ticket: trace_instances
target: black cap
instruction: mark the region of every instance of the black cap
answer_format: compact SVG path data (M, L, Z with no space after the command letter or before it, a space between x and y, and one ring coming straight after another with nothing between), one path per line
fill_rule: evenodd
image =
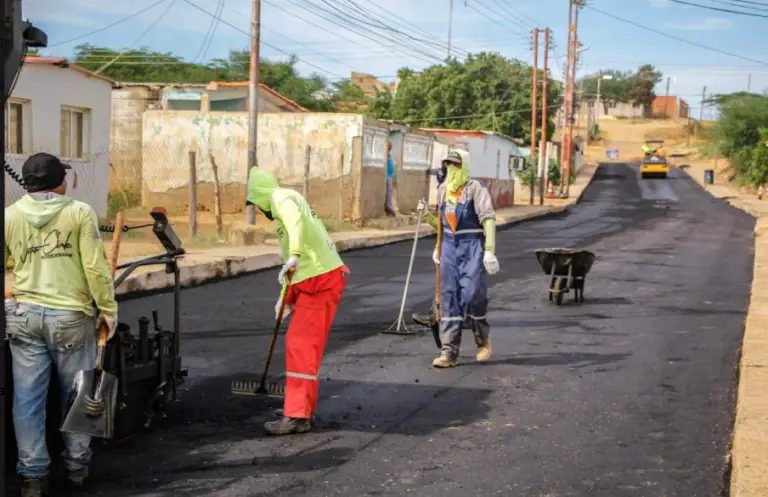
M462 164L462 160L460 155L457 152L453 151L455 152L450 152L443 160L443 162L449 162L458 164Z
M31 193L40 191L56 189L63 183L66 175L66 171L72 169L70 165L62 163L59 158L47 153L38 153L29 157L22 166L22 175L26 190Z

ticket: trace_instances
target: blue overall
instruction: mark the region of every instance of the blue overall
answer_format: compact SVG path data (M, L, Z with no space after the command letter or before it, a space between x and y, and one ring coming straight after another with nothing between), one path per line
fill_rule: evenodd
M458 357L461 340L462 324L465 318L472 326L477 346L485 345L491 330L486 317L488 306L486 272L483 261L485 240L483 228L475 211L473 199L466 200L464 192L456 205L456 233L452 231L445 215L445 202L440 207L444 235L442 244L440 269L441 281L441 312L440 331L443 351L448 353L454 358Z

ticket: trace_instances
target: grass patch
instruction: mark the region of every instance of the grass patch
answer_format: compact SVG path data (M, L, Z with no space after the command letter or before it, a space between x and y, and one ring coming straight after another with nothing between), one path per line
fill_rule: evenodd
M141 202L141 197L137 191L124 189L122 190L113 190L108 193L107 204L107 219L112 222L118 212L124 212L130 209L138 207Z

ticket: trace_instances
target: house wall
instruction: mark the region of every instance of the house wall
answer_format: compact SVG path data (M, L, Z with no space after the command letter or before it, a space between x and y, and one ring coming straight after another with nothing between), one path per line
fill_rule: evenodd
M155 88L148 86L131 86L113 89L111 98L112 116L110 132L111 134L109 191L125 190L137 193L141 192L142 174L141 166L142 160L142 117L145 110L152 105L158 105L162 102L160 92Z
M601 104L596 103L596 110L592 109L592 112L598 114L598 119L603 118L618 118L637 119L642 118L646 115L643 106L636 106L630 103L619 102L617 103L610 103L604 102ZM586 114L589 110L589 103L585 101L580 104L580 114Z
M146 111L143 123L143 173L142 204L163 205L176 212L186 212L188 208L189 151L195 150L198 187L198 209L213 209L213 170L210 158L211 153L218 167L223 213L242 212L244 202L243 198L247 171L248 113L233 112ZM352 175L352 139L363 134L363 116L347 114L272 113L259 115L258 165L275 175L283 186L303 192L306 177L308 181L308 199L320 216L327 217L351 217L355 196L354 179ZM306 146L310 146L309 174L305 177Z
M494 206L498 209L513 205L513 198L515 175L514 171L510 171L510 157L515 157L518 153L518 148L515 143L503 137L491 134L485 134L483 138L471 136L457 136L448 134L442 136L452 138L454 143L450 145L436 143L431 167L437 168L441 166L441 162L448 152L455 149L462 148L468 151L470 155L470 173L472 178L484 182L490 191ZM432 177L430 181L430 191L436 190L437 186L436 178ZM430 193L430 203L433 204L437 202L436 194Z
M6 154L6 160L11 167L20 173L23 163L29 155L39 152L46 152L60 156L61 106L68 106L87 110L83 127L83 158L61 158L71 164L78 177L78 187L73 189L72 175L68 175L69 188L68 195L91 205L100 216L105 216L107 209L107 191L109 172L109 160L112 83L99 78L87 75L74 69L36 63L26 63L22 67L10 101L23 102L24 154ZM9 205L23 196L24 191L17 183L6 176L5 187L5 206Z

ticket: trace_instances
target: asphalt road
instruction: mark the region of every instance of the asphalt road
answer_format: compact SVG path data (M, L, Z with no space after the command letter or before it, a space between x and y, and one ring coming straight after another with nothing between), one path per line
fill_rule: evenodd
M397 317L411 242L342 255L353 272L326 351L317 423L311 434L272 439L261 431L279 400L230 396L230 382L236 378L256 379L268 346L277 291L276 270L184 291L182 351L190 376L169 419L149 433L98 455L89 488L77 495L142 496L331 496L405 495L434 496L653 496L710 497L724 495L729 438L733 421L736 372L752 273L753 219L706 194L679 170L666 180L639 180L637 165L602 165L582 202L565 214L513 226L497 235L502 272L491 278L491 311L494 354L491 363L475 364L472 334L465 332L460 368L436 371L429 366L437 352L430 334L402 338L381 334ZM587 279L584 303L556 307L547 301L547 281L532 252L539 247L564 247L591 249L599 257ZM431 240L420 242L408 309L427 310L434 290ZM170 296L162 295L121 303L121 319L132 321L158 307L162 319L171 320ZM274 371L283 371L283 355L277 356Z

